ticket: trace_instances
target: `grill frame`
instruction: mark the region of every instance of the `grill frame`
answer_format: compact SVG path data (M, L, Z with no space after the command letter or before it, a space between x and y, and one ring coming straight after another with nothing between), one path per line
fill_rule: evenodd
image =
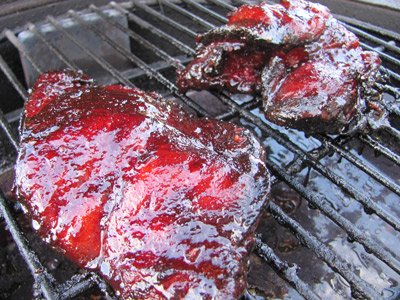
M396 230L400 232L400 219L392 215L371 199L366 198L339 176L320 163L320 159L331 153L335 153L347 160L396 194L400 196L400 187L387 177L367 165L348 150L343 147L348 138L338 137L334 138L320 135L314 136L322 143L317 151L309 152L302 149L283 134L252 114L249 110L258 106L257 99L243 105L238 104L224 93L213 93L220 101L228 106L231 111L217 116L219 120L230 120L235 117L240 117L257 126L264 133L273 138L295 154L289 168L285 169L270 161L265 162L273 175L273 182L277 184L281 179L312 205L316 207L347 232L348 238L363 245L369 251L400 275L400 262L378 243L368 236L333 209L328 200L307 188L296 178L296 174L308 167L320 172L333 183L350 195L355 200L361 203L366 211L376 214ZM0 193L0 211L7 225L43 296L48 299L68 299L97 284L101 287L106 287L106 283L94 273L83 276L77 275L64 284L58 284L40 262L39 258L30 248L21 230L13 217L5 196ZM283 226L289 228L298 238L300 242L311 250L332 269L348 281L354 296L378 300L382 296L369 284L356 275L336 253L319 240L315 235L307 231L302 225L287 214L276 203L272 202L266 209ZM82 20L77 12L69 11L68 15L82 25L86 26L147 74L164 86L175 96L202 116L210 116L208 112L186 95L180 93L175 85L163 75L138 57L114 43L111 39ZM146 28L159 37L165 39L185 54L193 56L193 49L137 16L130 11L134 7L141 9L181 31L193 37L196 33L158 12L146 4L129 2L120 4L111 2L110 7L118 10L126 15L130 21ZM270 246L257 237L255 251L306 299L320 299L309 286L299 278L294 267L279 257ZM133 83L105 60L95 55L60 26L55 18L49 16L46 20L64 34L117 80L125 85L133 87ZM130 29L122 28L133 40L150 49L163 60L174 67L182 66L181 62L141 37ZM361 140L393 162L400 166L400 156L369 135L360 136ZM24 100L28 100L28 93L0 54L0 68L12 85ZM159 3L187 16L206 30L214 26L187 10L167 0L160 0ZM11 30L6 29L0 39L7 38L32 64L38 73L42 72ZM33 24L28 24L28 29L38 36L66 65L72 68L77 67L63 53L42 36ZM390 48L393 52L400 53L400 48L375 37L367 32L350 25L344 23L351 31L356 28L357 34L367 39L374 38L370 41ZM6 119L4 113L0 110L0 125L17 152L18 142ZM207 9L202 2L195 2L191 0L183 0L187 4L198 8L203 7L202 11L222 22L225 18ZM393 37L392 33L352 20L353 24L374 32L379 30L379 34ZM105 21L118 28L120 26L104 14L100 8L90 5L90 10L96 13ZM381 89L395 97L399 97L399 90L386 84L382 84ZM400 83L400 75L385 67L381 68L394 82ZM400 61L384 52L383 59L400 67ZM208 0L214 4L227 9L233 9L233 6L219 0ZM387 106L390 113L400 116L398 108ZM398 137L398 131L390 132L390 127L388 133ZM335 16L342 21L349 20L345 17ZM364 48L371 48L368 44L362 43ZM399 43L400 37L395 36Z

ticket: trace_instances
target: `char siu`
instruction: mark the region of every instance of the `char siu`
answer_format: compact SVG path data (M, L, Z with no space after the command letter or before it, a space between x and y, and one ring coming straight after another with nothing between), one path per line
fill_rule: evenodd
M301 0L282 0L280 4L244 5L229 15L229 22L225 25L197 37L197 57L184 69L178 70L177 83L182 92L192 89L225 89L232 93L253 94L261 97L265 116L274 123L303 130L308 133L324 132L329 133L338 133L345 132L373 107L379 111L379 94L373 88L373 84L380 77L379 69L381 62L376 53L362 50L358 38L337 21L325 6Z
M45 73L40 76L26 105L21 135L20 151L16 167L16 184L18 196L27 208L32 219L34 227L44 239L80 266L99 272L123 298L146 299L210 298L227 299L240 297L246 286L247 259L254 242L254 230L269 189L269 176L263 161L263 151L259 143L248 130L229 123L193 117L178 105L164 100L156 94L116 85L98 87L84 74L71 71Z

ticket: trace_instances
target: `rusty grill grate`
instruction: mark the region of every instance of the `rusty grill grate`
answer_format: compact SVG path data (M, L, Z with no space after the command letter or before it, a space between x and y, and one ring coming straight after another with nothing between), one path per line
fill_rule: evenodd
M226 22L225 14L234 6L220 0L171 2L167 0L159 0L157 6L141 2L113 3L101 8L92 5L84 12L69 11L67 15L55 18L50 16L44 22L58 32L107 74L106 80L146 89L152 88L178 99L199 115L240 123L251 128L262 140L268 153L267 165L273 175L273 186L279 186L283 182L296 193L296 197L303 199L309 214L323 216L324 220L341 232L347 247L359 247L357 251L378 265L386 280L392 279L391 289L384 288L358 269L332 240L320 233L323 223L310 225L310 221L287 209L286 203L273 198L266 212L276 227L286 228L293 238L317 259L311 263L322 264L343 279L352 297L371 299L394 299L400 295L400 265L398 249L400 224L400 211L397 207L400 193L398 168L400 164L399 147L400 134L399 130L400 66L400 35L347 17L336 16L348 28L359 36L365 49L377 50L384 62L382 70L391 79L390 84L377 84L384 93L384 104L389 113L389 122L376 132L349 137L316 135L308 138L299 132L278 127L263 119L258 100L250 97L243 99L223 93L207 93L225 109L216 113L197 100L199 96L195 94L181 95L174 84L174 70L187 62L194 53L194 37L199 33ZM3 192L0 197L0 211L9 231L32 274L39 294L48 299L69 299L96 285L106 291L106 284L97 275L90 273L73 275L67 282L59 283L42 264L38 255L31 248L17 222ZM276 244L268 240L268 232L260 231L254 252L300 295L307 299L320 299L324 296L309 280L301 279L305 276L297 266L299 260L289 261ZM132 65L131 72L122 71L90 48L78 37L65 29L60 20L67 17L96 36ZM25 29L35 36L49 52L67 68L82 68L80 62L73 59L43 33L39 24L28 23ZM0 37L0 42L10 43L30 65L36 75L46 70L18 37L20 31L5 30ZM29 96L24 83L0 51L0 68L8 83L25 102ZM95 14L103 23L127 35L131 43L131 49L121 46L108 34L83 17L88 12ZM18 139L9 123L10 116L0 111L0 124L12 146L18 151ZM127 17L129 26L125 27L110 16L108 9L112 9ZM359 223L342 204L344 200L358 208L357 213L363 221ZM381 237L378 231L363 225L370 222L385 229L385 236ZM368 182L373 188L383 192L379 195L367 190ZM142 52L148 52L157 59L141 58ZM374 164L377 160L388 167L383 168ZM254 295L247 293L244 297L252 299ZM348 177L354 173L360 180ZM178 14L184 21L177 21Z

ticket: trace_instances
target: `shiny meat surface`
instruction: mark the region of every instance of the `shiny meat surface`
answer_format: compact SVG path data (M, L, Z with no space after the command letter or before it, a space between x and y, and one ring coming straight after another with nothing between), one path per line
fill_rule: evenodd
M250 132L233 124L193 117L177 105L164 100L159 95L117 85L97 86L85 75L71 71L43 73L38 79L26 107L21 136L20 152L16 167L16 183L18 195L27 208L33 220L33 226L45 240L57 248L80 266L99 271L123 298L146 299L183 298L228 299L240 297L246 286L247 260L254 241L254 231L269 189L269 175L262 160L264 151Z
M356 37L331 16L328 9L321 5L301 0L282 0L280 4L243 5L230 15L227 25L214 29L198 37L198 49L196 58L183 70L178 70L177 83L182 92L192 89L225 89L233 93L252 94L261 96L266 117L274 123L303 130L309 133L323 132L328 133L339 133L344 132L357 123L362 115L369 112L370 107L376 107L380 104L368 105L371 101L378 102L381 96L373 89L374 82L380 78L379 69L381 61L376 53L362 50Z

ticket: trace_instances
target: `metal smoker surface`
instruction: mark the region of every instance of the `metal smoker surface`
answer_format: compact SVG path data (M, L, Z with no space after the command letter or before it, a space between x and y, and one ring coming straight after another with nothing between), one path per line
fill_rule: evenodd
M252 298L254 293L269 296L279 296L279 292L270 288L276 283L284 289L280 294L288 294L296 298L319 299L329 296L377 299L383 298L394 299L399 296L400 266L396 245L399 241L400 215L398 204L400 192L398 168L400 161L398 145L399 139L399 89L400 48L395 44L400 42L399 34L380 30L353 19L339 18L362 39L364 49L377 47L392 85L379 86L385 93L384 102L390 113L389 123L375 134L344 137L321 136L305 137L302 133L277 127L265 121L259 111L259 103L250 97L243 97L204 93L181 95L174 85L174 69L187 61L193 53L193 39L196 34L225 22L225 14L234 7L225 2L214 0L205 3L189 0L176 4L163 0L153 6L138 2L119 4L111 3L107 8L117 10L129 19L129 29L111 19L104 8L90 7L89 11L97 15L104 22L127 34L131 40L131 50L116 43L109 35L85 20L83 12L69 11L68 17L114 49L117 54L132 62L132 72L122 72L102 57L97 56L84 42L64 29L60 18L49 17L46 21L69 40L78 50L83 52L108 75L110 81L132 86L136 85L145 89L154 89L178 99L200 115L241 123L251 128L259 135L269 154L267 163L275 178L276 197L266 211L252 260L253 273L249 273L250 292L244 297ZM25 235L18 227L14 212L10 207L10 203L3 194L0 198L0 210L19 251L34 277L37 294L49 299L67 299L80 295L95 285L105 288L104 282L93 273L77 274L65 282L56 281L51 270L44 266L38 251L26 242ZM27 30L36 35L52 55L59 59L65 67L80 68L79 62L71 60L65 49L57 46L41 32L39 24L27 24ZM18 50L37 73L46 71L47 66L29 53L17 37L18 31L6 30L0 40ZM28 94L19 76L20 71L5 60L7 53L0 52L0 68L8 83L25 101ZM0 122L8 142L18 150L18 140L8 122L13 114L0 113ZM208 98L220 104L209 106L200 100ZM275 279L277 273L284 281ZM141 56L146 51L150 57ZM177 23L178 16L184 20ZM381 155L375 159L374 153ZM362 154L356 151L363 148Z

